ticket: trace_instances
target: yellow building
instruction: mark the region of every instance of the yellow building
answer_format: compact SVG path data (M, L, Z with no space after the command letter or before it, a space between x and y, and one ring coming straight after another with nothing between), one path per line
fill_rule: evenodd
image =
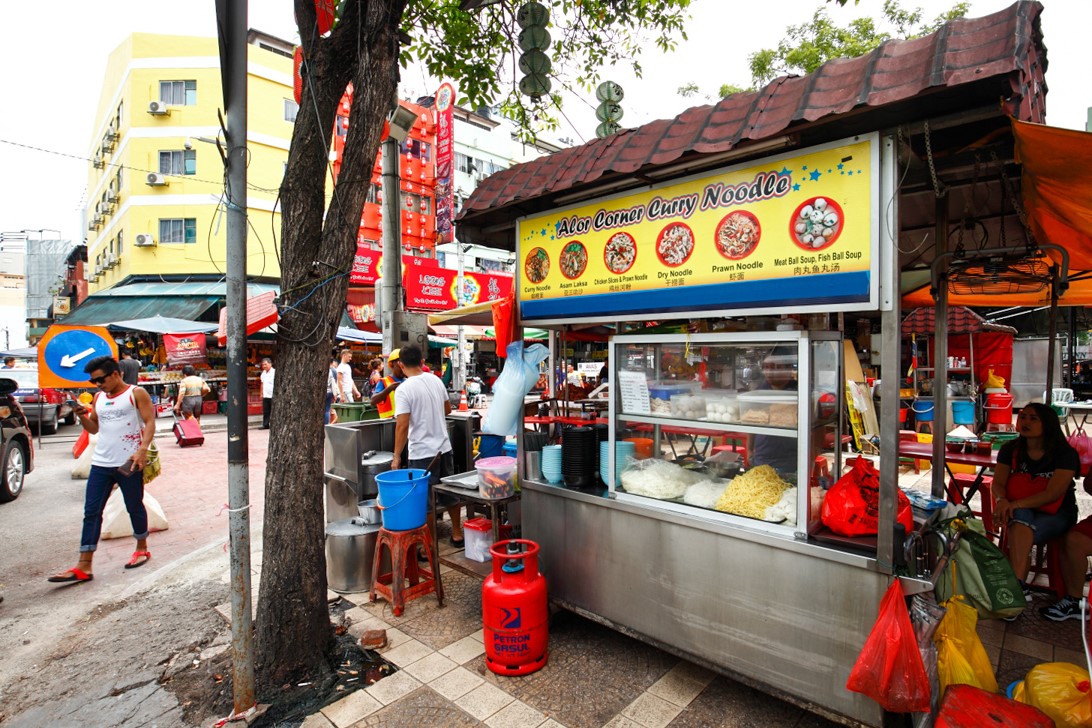
M89 298L66 322L105 323L125 298L124 319L157 314L195 319L212 306L223 287L226 231L222 161L214 140L222 136L217 113L223 102L217 39L140 33L131 35L109 57L91 144L86 207ZM291 44L251 30L248 52L248 152L248 273L251 279L274 284L280 276L275 240L280 236L280 214L273 211L284 172L297 106L293 100Z

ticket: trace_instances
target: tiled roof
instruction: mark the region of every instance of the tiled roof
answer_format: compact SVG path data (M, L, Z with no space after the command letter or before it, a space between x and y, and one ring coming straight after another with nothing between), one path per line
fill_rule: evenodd
M839 121L850 114L888 108L896 117L878 116L871 129L922 117L938 109L923 106L913 109L892 106L927 94L992 79L993 85L976 103L988 103L1003 96L1006 112L1022 120L1043 122L1046 56L1039 26L1041 3L1021 0L1004 10L979 18L950 21L934 34L915 39L888 41L864 57L831 60L804 77L780 77L759 91L732 95L714 105L696 106L669 120L659 120L525 163L487 177L464 203L460 219L475 218L475 214L616 178L700 155L726 152L746 142L767 139L825 122ZM952 112L969 101L957 97L945 102L940 111Z
M991 323L981 316L970 309L962 306L953 306L948 309L948 335L975 333L986 331L991 331L1016 334L1017 330L1009 326ZM901 328L903 335L916 334L933 334L936 327L936 311L935 306L916 308L904 318Z

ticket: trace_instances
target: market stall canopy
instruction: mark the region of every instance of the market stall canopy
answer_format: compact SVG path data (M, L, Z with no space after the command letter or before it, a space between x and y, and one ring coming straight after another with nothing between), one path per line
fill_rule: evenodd
M277 293L273 291L268 291L246 299L246 335L250 336L278 322L279 314L275 301ZM220 310L219 324L217 330L217 338L221 345L225 345L227 341L227 307Z
M959 306L951 306L948 311L948 335L961 334L973 334L987 331L1004 333L1015 335L1018 331L1013 327L988 322L985 318L965 307ZM933 306L917 308L903 319L901 330L903 335L915 334L924 335L930 335L935 332L936 324L936 311Z
M27 359L37 359L38 355L38 351L36 347L27 347L0 352L0 356L7 357L11 357Z
M487 301L428 315L428 322L431 327L438 324L457 325L469 325L485 327L491 327L493 323L493 301Z
M909 40L890 40L864 56L831 60L804 77L782 76L758 91L732 94L714 105L696 106L671 119L659 120L517 165L485 178L462 205L457 232L461 242L515 250L515 219L586 198L638 188L778 150L809 146L875 130L983 109L993 124L1007 113L1028 121L1045 120L1045 55L1039 25L1042 4L1023 0L1006 9L983 17L955 20L945 24L940 32Z
M358 343L382 345L383 339L382 334L374 332L366 331L361 330L344 326L338 327L336 338L339 341L346 341Z
M147 318L116 321L107 326L111 328L139 331L161 334L165 334L211 332L217 330L217 324L201 323L190 320L171 318L157 315Z
M429 326L436 335L450 338L457 337L459 332L459 324L438 324ZM479 339L487 336L485 326L478 326L462 325L464 338L473 339Z
M108 325L117 321L138 319L159 316L196 321L202 318L210 308L223 304L226 293L226 283L222 281L194 282L149 281L132 283L103 290L92 294L67 316L58 318L57 322L69 325ZM275 284L250 282L247 290L252 294L279 290Z

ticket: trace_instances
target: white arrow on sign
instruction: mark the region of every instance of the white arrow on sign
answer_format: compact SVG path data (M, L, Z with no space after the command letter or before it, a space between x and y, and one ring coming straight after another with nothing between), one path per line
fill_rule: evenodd
M82 359L94 353L95 349L92 347L86 349L78 354L74 355L65 355L61 358L60 365L67 368L73 367L78 362Z

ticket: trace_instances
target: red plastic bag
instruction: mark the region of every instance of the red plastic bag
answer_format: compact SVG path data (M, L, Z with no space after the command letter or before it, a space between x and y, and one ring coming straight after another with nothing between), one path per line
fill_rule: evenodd
M1068 442L1078 453L1080 461L1080 474L1086 474L1092 466L1092 437L1089 437L1083 430L1079 430L1068 437Z
M821 519L823 524L839 535L850 537L878 534L879 484L879 473L868 459L858 457L853 461L851 470L840 478L836 484L830 488L822 504ZM900 489L898 493L897 519L909 533L913 531L913 517L910 502Z
M861 693L876 701L885 710L897 713L930 711L930 685L914 634L900 581L896 578L881 601L878 617L847 680L846 686L848 690Z
M516 328L516 319L514 309L514 296L509 296L492 302L492 315L494 327L496 351L499 357L506 357L508 344L518 339L515 334Z

